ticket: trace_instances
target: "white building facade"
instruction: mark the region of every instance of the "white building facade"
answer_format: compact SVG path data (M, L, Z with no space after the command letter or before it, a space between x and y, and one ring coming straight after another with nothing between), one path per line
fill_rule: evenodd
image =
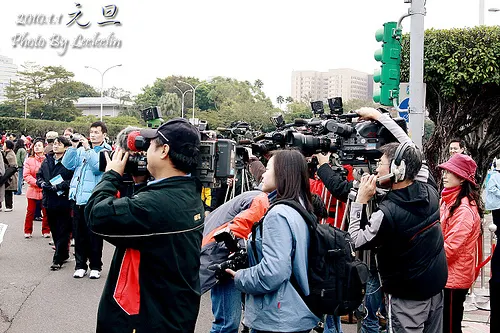
M84 116L89 116L91 115L100 118L101 112L101 97L81 97L73 104L77 109L81 110ZM125 101L109 97L102 97L103 117L117 117L121 111L126 109L132 105L132 102Z
M17 80L17 74L18 66L13 63L13 59L0 55L0 103L6 100L5 92L5 88L10 85L11 81Z
M320 100L325 101L329 98L340 97L345 101L356 99L366 100L371 99L373 86L369 83L370 78L369 74L351 69L346 68L332 69L327 72L311 71L292 71L291 96L295 101L307 102Z

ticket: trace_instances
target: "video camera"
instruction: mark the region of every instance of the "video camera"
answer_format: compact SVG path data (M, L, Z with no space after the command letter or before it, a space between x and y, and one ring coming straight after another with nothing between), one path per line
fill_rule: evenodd
M246 248L241 245L240 244L231 230L227 227L214 233L214 238L217 243L223 243L226 247L229 250L230 254L227 260L219 264L213 264L207 268L215 272L215 276L217 280L226 280L230 278L230 275L224 270L229 269L236 271L240 269L248 268L248 256Z
M265 133L255 138L255 142L251 145L253 154L258 155L265 155L274 150L284 149L287 145L286 138L289 128L297 125L293 124L285 124L285 122L282 115L278 115L280 116L271 117L271 120L276 127L275 131L269 133Z
M143 119L147 124L148 127L153 128L158 128L164 121L162 118L162 116L160 108L156 106L152 107L150 107L145 109L141 111L141 115Z
M200 159L196 171L196 175L205 187L216 188L220 187L222 185L222 181L235 176L235 164L236 144L234 141L226 139L217 139L215 140L204 140L200 142Z
M148 174L146 152L148 149L150 144L150 140L143 137L138 129L133 127L127 127L118 134L117 139L118 145L124 150L129 152L129 156L126 164L124 173L136 176L139 176ZM110 158L112 158L115 152L104 149L100 151L99 160L99 170L104 173L107 163L105 154L109 154Z
M338 97L328 100L330 114L325 114L322 101L311 102L312 111L317 117L308 120L304 119L296 119L294 123L277 127L277 131L267 134L264 141L253 144L252 148L258 148L253 153L261 153L266 150L296 147L306 156L310 156L314 154L330 152L337 153L341 164L360 165L377 159L381 157L380 147L385 144L397 141L395 137L381 124L375 121L353 121L360 116L355 113L342 114L343 110L342 99ZM396 123L407 133L406 123L403 118L395 118ZM293 127L293 129L283 130L283 129Z

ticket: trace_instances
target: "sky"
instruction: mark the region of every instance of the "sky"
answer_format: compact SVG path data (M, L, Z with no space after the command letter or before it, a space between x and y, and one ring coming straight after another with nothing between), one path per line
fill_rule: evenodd
M381 45L374 39L375 31L388 21L397 21L411 7L402 0L288 0L231 0L193 0L189 1L155 0L132 1L116 0L37 1L33 0L15 1L4 0L0 8L0 55L10 57L19 66L29 60L45 66L61 65L75 74L74 80L85 82L99 89L101 85L101 74L84 66L91 66L103 71L119 63L123 66L109 70L104 76L104 90L113 86L138 94L144 86L153 84L156 79L172 75L193 76L205 81L216 75L254 82L257 78L264 82L263 90L275 103L277 95L289 96L291 92L291 74L293 70L325 70L345 67L372 73L377 66L372 54ZM479 20L479 0L427 0L426 7L425 27L440 29L471 27L477 25ZM93 39L97 33L102 40L111 35L122 44L120 48L73 48L82 45L81 39ZM500 0L485 0L485 25L500 25L500 13L488 12L488 8L500 8ZM50 47L58 35L68 41L68 48L63 56L63 49ZM104 18L103 7L113 5L117 8L114 18ZM27 24L29 14L38 15L40 21L46 18L47 24ZM403 33L409 32L411 18L403 20ZM20 38L27 33L31 43L41 47L30 47ZM79 11L83 13L71 25L67 25L72 19L71 14ZM105 20L120 21L120 25L98 25ZM48 22L52 16L56 19L51 26ZM88 22L86 29L79 26ZM179 84L180 89L188 88ZM43 40L47 43L42 47Z

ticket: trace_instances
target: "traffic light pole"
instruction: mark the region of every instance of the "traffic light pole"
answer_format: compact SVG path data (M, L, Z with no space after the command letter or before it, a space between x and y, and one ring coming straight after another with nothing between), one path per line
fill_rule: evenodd
M424 41L424 24L425 8L424 4L425 0L412 0L410 9L411 19L410 42L410 80L409 85L410 89L409 110L409 124L412 141L420 148L422 148L422 141L424 130L425 107L424 94L423 69Z

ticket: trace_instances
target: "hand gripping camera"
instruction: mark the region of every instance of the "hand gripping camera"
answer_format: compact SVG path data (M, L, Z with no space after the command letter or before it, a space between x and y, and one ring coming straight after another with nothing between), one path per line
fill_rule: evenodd
M145 138L140 135L140 131L132 127L127 127L118 134L117 139L117 144L125 150L129 152L129 156L126 164L124 173L138 176L148 174L146 152L148 149L150 144L150 140ZM99 158L99 170L104 173L107 163L105 156L108 153L111 159L116 151L101 150Z
M219 243L223 243L226 247L229 250L230 254L227 260L219 264L213 264L207 268L215 272L215 276L217 280L226 280L230 278L229 274L224 270L229 269L236 271L240 269L248 268L248 257L246 248L240 244L231 230L227 227L220 230L215 233L214 236L215 241Z

